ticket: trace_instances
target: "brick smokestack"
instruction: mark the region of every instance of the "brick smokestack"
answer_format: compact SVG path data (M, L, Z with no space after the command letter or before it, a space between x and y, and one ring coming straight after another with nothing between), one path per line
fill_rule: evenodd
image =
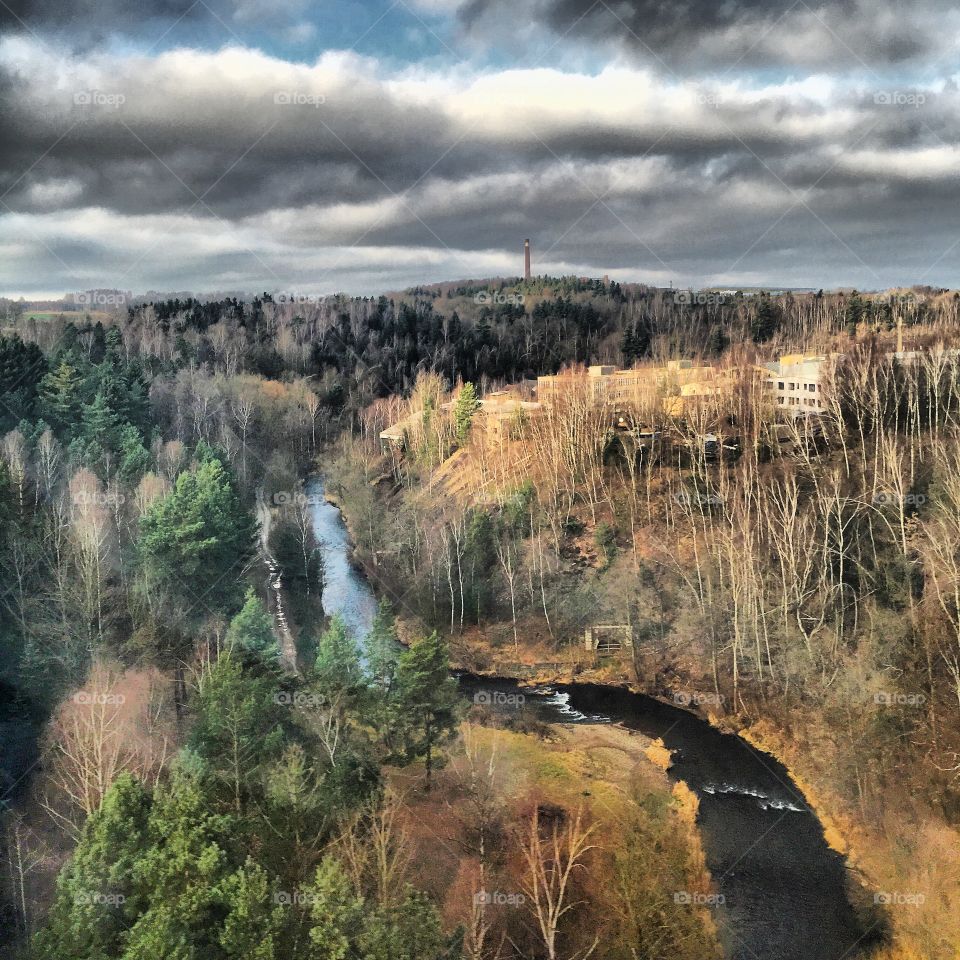
M531 280L531 264L530 241L529 239L524 239L524 276L525 280Z

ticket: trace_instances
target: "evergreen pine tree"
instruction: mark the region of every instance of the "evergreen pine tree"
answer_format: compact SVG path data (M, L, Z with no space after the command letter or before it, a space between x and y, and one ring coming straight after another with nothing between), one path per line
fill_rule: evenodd
M89 356L90 362L96 365L102 363L106 355L107 346L105 329L102 322L98 321L93 328Z
M396 694L393 704L392 717L395 731L402 746L400 752L391 758L397 762L410 762L419 757L424 757L426 764L426 778L429 785L435 760L435 749L454 735L458 725L456 681L449 675L449 654L447 642L435 631L402 653L399 657L396 678Z
M56 896L45 928L35 939L35 960L87 960L120 957L126 931L147 905L135 883L135 871L147 845L147 831L150 797L141 784L128 773L122 773L104 795L101 806L87 821L71 860L58 879Z
M380 603L372 626L364 641L364 650L367 670L375 688L385 694L389 692L394 682L401 645L397 635L393 610L389 600L384 599Z
M280 649L274 630L271 616L254 590L250 588L246 592L244 605L231 622L226 634L226 639L229 646L250 651L265 659L273 659L279 657Z
M315 664L315 679L320 693L329 704L335 705L342 711L362 693L364 685L363 674L358 646L349 632L343 619L338 615L332 618L327 630L320 636Z
M110 405L105 394L99 391L92 403L84 409L82 420L82 437L87 446L87 458L89 463L96 463L102 456L113 452L119 444L120 434L120 424L117 415Z
M122 427L119 433L119 441L118 445L120 458L118 472L124 483L133 484L144 474L150 463L150 454L144 445L139 431L132 424L128 423Z
M66 361L62 361L58 366L43 377L39 387L43 417L58 431L72 437L79 421L81 379L76 368Z
M40 382L47 372L47 361L39 347L32 343L26 344L19 338L0 337L0 420L0 433L4 433L13 428L19 420L32 417Z
M141 519L139 547L142 558L152 574L173 584L181 594L185 584L193 584L193 591L203 599L197 610L198 614L205 614L208 608L219 606L228 609L240 601L239 581L247 562L254 552L258 521L241 502L232 476L217 459L208 458L192 470L180 473L172 492L154 504Z
M472 383L466 381L461 389L455 402L453 412L455 434L459 443L463 445L468 439L473 417L480 404L476 391Z

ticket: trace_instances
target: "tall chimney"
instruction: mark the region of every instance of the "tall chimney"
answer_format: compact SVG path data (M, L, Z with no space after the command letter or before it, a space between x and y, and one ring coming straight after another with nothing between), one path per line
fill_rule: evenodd
M530 239L524 239L524 276L525 280L531 280L531 264L530 243Z

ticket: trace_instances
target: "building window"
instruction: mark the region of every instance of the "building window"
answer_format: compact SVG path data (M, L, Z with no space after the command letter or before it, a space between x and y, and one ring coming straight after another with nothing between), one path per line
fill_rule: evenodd
M781 391L784 389L784 383L785 382L781 381L777 383L777 389Z

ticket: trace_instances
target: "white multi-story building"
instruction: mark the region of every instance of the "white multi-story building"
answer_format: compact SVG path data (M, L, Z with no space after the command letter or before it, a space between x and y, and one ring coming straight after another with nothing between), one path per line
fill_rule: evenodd
M834 354L816 356L789 354L781 357L777 362L766 364L768 387L776 407L796 416L821 414L826 408L825 391L828 387L830 374L839 355Z

